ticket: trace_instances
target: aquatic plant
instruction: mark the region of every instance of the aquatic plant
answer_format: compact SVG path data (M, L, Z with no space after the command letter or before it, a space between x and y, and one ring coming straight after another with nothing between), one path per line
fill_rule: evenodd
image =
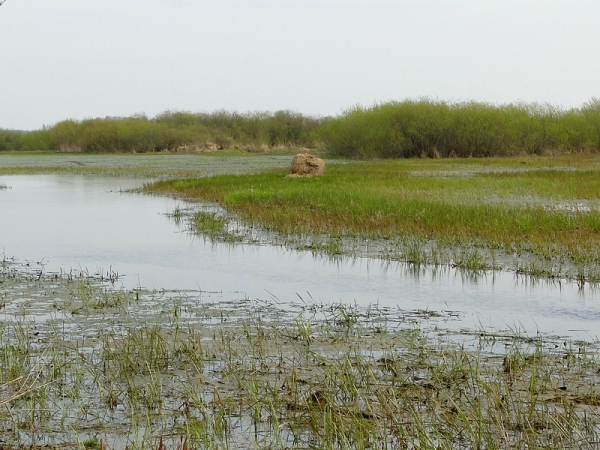
M9 260L11 277L2 278L7 293L0 330L0 423L6 448L42 447L116 448L287 448L362 449L593 448L600 437L599 343L581 342L518 329L445 331L443 325L450 317L444 312L334 304L292 303L223 297L219 292L116 291L127 301L102 308L79 308L83 304L97 304L111 284L82 275L46 274L33 277ZM21 310L32 303L35 297L37 319L23 317ZM82 298L81 285L85 286L87 299Z
M185 197L218 203L248 229L258 228L284 237L269 235L273 242L282 242L296 248L328 253L332 255L369 256L405 261L415 264L447 264L471 270L515 269L518 273L593 280L588 274L597 274L600 267L600 167L595 158L583 156L564 159L556 158L482 159L456 160L450 165L440 160L416 160L382 161L332 165L324 178L312 180L291 180L284 177L284 172L277 170L258 174L163 181L144 187L149 192L173 193Z

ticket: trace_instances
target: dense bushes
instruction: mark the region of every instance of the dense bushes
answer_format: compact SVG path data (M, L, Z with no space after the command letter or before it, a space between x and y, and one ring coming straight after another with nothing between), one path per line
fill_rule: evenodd
M515 104L500 106L473 102L459 103L437 102L427 100L407 101L391 102L369 108L357 107L348 110L339 117L323 125L321 136L326 146L332 153L345 156L368 158L381 157L416 157L420 156L441 157L456 156L465 157L472 156L477 157L551 153L582 152L596 152L600 150L600 100L594 100L577 109L563 110L548 105L528 104Z
M543 104L521 104L497 105L473 102L454 103L428 100L410 100L380 104L370 108L359 107L351 108L336 118L315 118L288 111L248 113L243 114L232 112L195 113L167 111L151 119L143 115L121 118L92 119L81 121L65 120L53 126L26 133L0 130L0 150L44 150L98 152L151 152L167 150L195 150L239 147L251 150L259 150L276 147L315 147L324 144L332 154L349 157L372 158L502 156L525 154L544 154L600 151L600 99L595 99L578 108L566 110Z
M23 132L8 130L4 130L0 129L0 151L13 150L20 150L22 147L22 140L24 136Z
M115 118L93 119L81 121L65 120L53 126L32 132L20 133L0 130L0 150L44 150L98 152L152 152L166 150L188 150L217 149L237 146L252 150L257 150L273 147L313 147L317 145L316 131L325 119L318 119L287 111L280 111L273 113L251 113L243 114L220 111L213 113L192 113L167 111L152 119L139 115L127 118Z

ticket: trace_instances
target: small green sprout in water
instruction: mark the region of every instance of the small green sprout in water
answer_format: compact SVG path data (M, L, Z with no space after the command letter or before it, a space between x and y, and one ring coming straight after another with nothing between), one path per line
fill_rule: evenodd
M194 213L193 221L196 231L201 234L205 235L212 240L215 240L229 242L236 242L241 240L242 238L232 233L228 229L228 220L213 213L201 212Z
M87 449L100 449L102 446L100 442L96 437L92 437L83 442L83 446Z

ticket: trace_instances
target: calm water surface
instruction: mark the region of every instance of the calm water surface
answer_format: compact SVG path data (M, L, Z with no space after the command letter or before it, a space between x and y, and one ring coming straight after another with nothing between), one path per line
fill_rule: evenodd
M532 282L509 273L491 273L473 277L452 269L438 270L426 269L416 273L405 265L365 259L335 261L306 252L291 251L281 247L214 244L186 233L164 214L185 205L181 200L120 192L144 184L140 179L104 178L92 176L29 175L0 177L0 182L10 187L0 190L0 251L7 257L16 257L21 260L44 261L47 271L86 269L91 273L114 271L125 276L118 281L125 286L163 289L195 289L230 292L232 298L247 297L265 299L275 297L282 301L297 301L299 296L309 302L327 303L338 302L367 304L371 303L408 309L450 310L460 312L464 320L449 326L473 328L483 327L490 331L520 328L528 331L573 336L588 340L600 337L600 291L587 287L580 291L575 283Z

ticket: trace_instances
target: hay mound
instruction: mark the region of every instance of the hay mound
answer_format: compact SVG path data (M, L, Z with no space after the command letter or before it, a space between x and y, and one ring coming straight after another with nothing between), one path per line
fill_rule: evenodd
M290 171L286 177L305 177L322 176L324 173L324 168L325 164L323 160L313 155L306 153L300 153L295 156L292 162Z

